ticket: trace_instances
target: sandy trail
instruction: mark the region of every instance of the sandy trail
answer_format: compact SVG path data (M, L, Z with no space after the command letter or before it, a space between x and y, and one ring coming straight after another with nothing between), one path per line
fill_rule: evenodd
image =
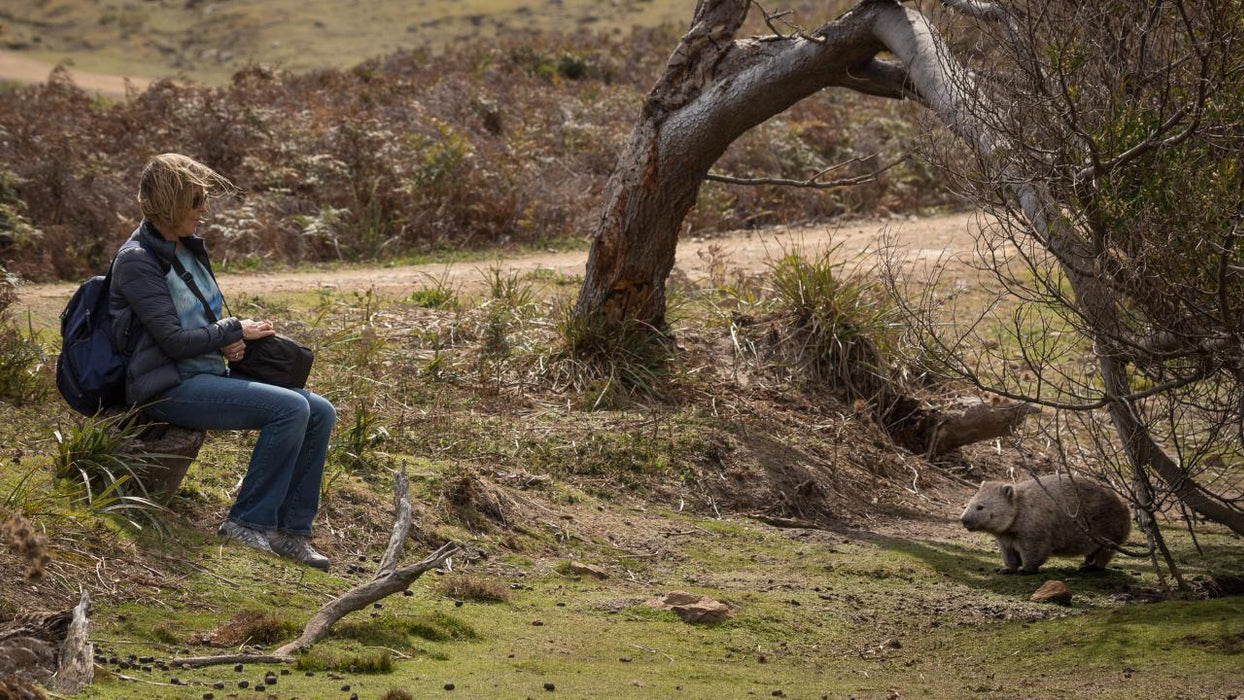
M823 249L830 244L838 245L841 256L875 252L882 234L890 236L908 258L928 259L947 254L971 252L978 216L975 212L928 217L854 221L806 227L737 232L708 239L690 238L679 243L675 266L694 280L707 275L708 259L714 253L730 267L750 272L763 271L768 260L795 246L806 252ZM435 279L469 292L483 288L483 273L496 263L475 261L400 266L288 272L221 274L218 281L225 294L262 296L326 288L343 291L373 289L379 296L399 296L429 285ZM22 285L14 309L22 318L29 311L36 326L51 326L77 285L66 283ZM501 269L522 274L542 268L561 275L583 275L588 253L584 251L539 253L499 258Z
M120 76L79 71L70 67L69 72L74 84L85 91L97 93L109 97L126 97L128 86L140 92L146 89L151 81L145 78ZM0 51L0 80L11 81L26 84L38 84L46 82L55 65L6 51Z

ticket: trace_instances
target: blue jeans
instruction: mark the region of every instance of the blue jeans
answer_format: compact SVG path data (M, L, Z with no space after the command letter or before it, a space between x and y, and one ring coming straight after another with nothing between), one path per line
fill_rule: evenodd
M311 525L317 511L323 472L331 432L336 420L335 408L325 399L307 390L287 389L234 376L199 374L185 379L178 385L162 393L145 411L149 416L181 427L198 430L261 430L248 469L228 519L253 529L311 535Z

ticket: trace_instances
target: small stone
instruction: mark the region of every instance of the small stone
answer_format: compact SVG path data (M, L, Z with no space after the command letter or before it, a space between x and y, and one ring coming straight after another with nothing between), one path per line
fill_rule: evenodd
M237 663L234 667L234 671L237 672L242 672L244 669L244 665L241 663Z
M315 676L315 672L311 671L307 671L305 674L306 677L313 677Z
M379 602L376 602L372 604L375 609L381 609L383 608L383 604Z
M455 684L453 683L445 683L443 687L447 691L451 691L455 689Z
M285 676L290 675L291 671L288 669L284 668L280 670L280 675Z
M154 657L149 656L145 656L138 659L140 663L145 664L150 664L155 661Z
M609 578L609 574L600 568L572 560L568 562L567 567L572 573L582 576L588 576L599 580L603 580Z
M463 605L463 601L454 601L454 606L457 607L462 607Z
M351 688L351 686L347 684L341 687L341 691L344 692L349 692Z
M1044 583L1030 596L1030 600L1034 602L1051 602L1063 605L1070 605L1073 594L1069 587L1064 582L1057 580L1049 580Z
M543 689L550 692L555 691L555 684L551 682L547 682L543 684Z
M410 597L414 595L413 591L407 589L403 591L402 595L405 597Z
M245 680L241 680L236 684L240 688L245 689L249 687L249 681Z
M775 689L777 690L772 691L771 696L774 697L785 697L785 696L784 692L780 689Z
M213 700L214 698L214 694L210 692L206 692L201 695L202 700Z
M349 700L359 700L357 693L352 693Z
M533 620L531 624L533 626L544 626L544 622L540 620Z
M150 665L145 665L141 667L141 670L145 672L152 672L154 668Z
M221 681L217 681L212 684L213 689L222 690L225 688L225 683Z
M261 683L257 683L253 689L257 692L262 692L266 689L265 685Z
M175 677L173 677L168 681L172 685L181 685L181 680Z
M633 660L629 657L620 657L619 661L623 663L629 663Z
M266 674L264 680L266 685L275 685L277 682L277 677L274 673L268 672L270 673Z

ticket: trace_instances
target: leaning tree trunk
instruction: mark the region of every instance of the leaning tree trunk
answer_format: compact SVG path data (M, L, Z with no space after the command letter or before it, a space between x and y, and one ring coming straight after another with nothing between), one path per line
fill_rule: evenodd
M664 72L646 98L642 113L606 187L576 311L581 316L600 315L607 323L633 320L664 328L665 282L672 267L678 233L710 168L737 137L804 98L828 86L847 86L866 93L895 97L904 95L902 76L894 66L872 60L881 47L870 31L876 2L864 2L810 36L734 39L751 6L749 0L701 0L697 5L691 27L671 56Z

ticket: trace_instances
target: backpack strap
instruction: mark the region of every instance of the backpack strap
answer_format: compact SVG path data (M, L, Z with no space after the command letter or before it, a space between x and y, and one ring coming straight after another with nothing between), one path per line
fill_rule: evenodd
M200 302L210 323L215 323L219 320L195 282L192 275L184 266L178 257L174 255L172 265L178 276L186 285L191 292Z

